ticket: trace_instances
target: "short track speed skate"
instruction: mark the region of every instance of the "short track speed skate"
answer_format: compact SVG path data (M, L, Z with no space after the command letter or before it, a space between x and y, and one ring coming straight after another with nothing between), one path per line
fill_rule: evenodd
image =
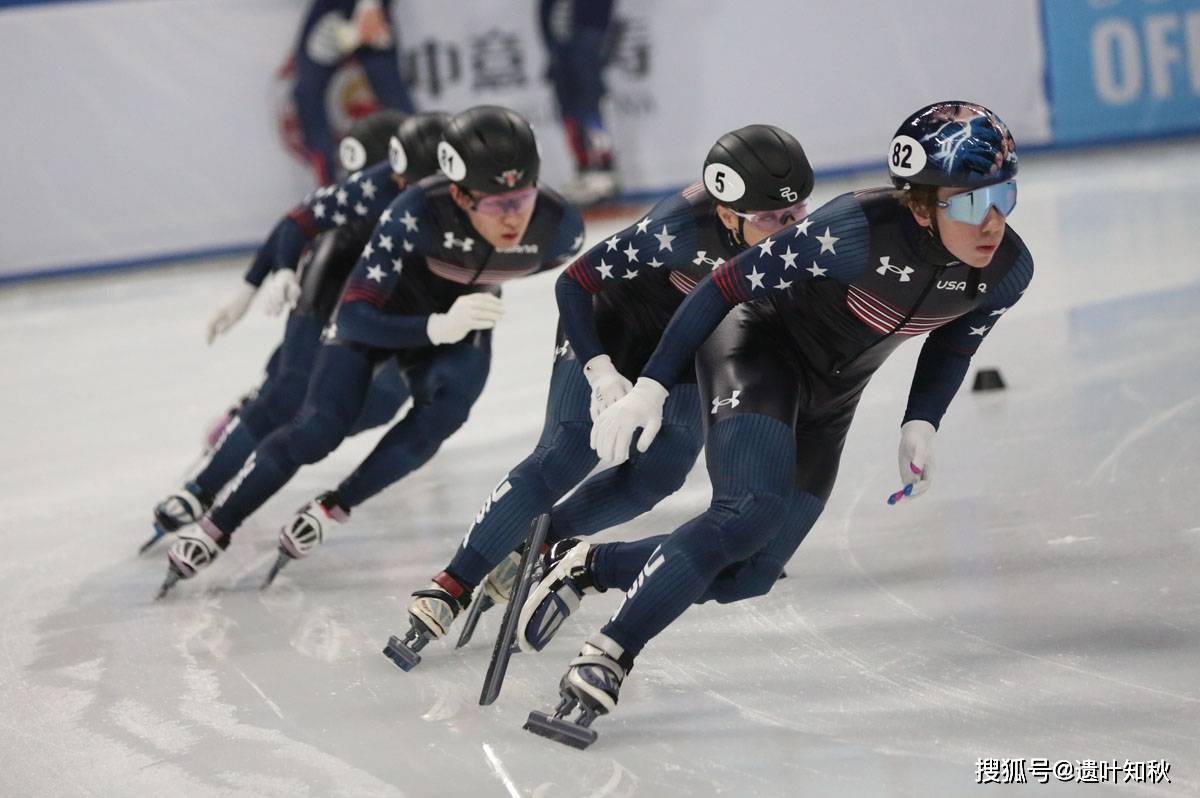
M470 592L450 574L444 571L435 577L429 588L414 592L408 611L410 627L403 638L392 635L382 653L403 670L409 671L421 662L419 653L431 640L444 637L456 616L471 603Z
M536 734L579 749L588 748L597 738L597 734L590 726L598 716L608 714L616 706L621 685L632 664L632 660L624 654L622 647L603 634L597 633L588 639L560 682L560 701L552 714L537 711L531 712L523 728ZM574 718L568 717L578 709L578 713Z

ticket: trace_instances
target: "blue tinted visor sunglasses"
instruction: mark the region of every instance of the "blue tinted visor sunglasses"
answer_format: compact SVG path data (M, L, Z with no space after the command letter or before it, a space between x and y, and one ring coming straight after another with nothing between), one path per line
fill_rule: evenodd
M991 207L995 207L1001 215L1007 217L1015 208L1017 200L1017 185L1015 179L1004 182L986 186L952 196L944 200L938 200L937 207L946 209L947 215L954 220L974 225L982 223Z

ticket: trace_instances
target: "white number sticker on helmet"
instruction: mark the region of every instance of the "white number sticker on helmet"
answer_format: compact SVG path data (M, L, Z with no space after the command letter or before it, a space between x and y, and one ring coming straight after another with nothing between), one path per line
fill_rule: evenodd
M926 166L927 160L924 148L915 138L905 135L898 135L892 141L888 155L888 163L891 174L900 177L910 177L917 174Z
M745 184L742 178L729 166L719 163L711 163L704 170L703 179L706 190L716 199L723 202L734 202L745 194Z
M406 172L408 165L407 156L404 148L398 137L392 136L389 142L389 160L392 171L398 175L402 175Z
M347 135L339 144L339 159L344 169L349 172L358 171L366 165L367 153L364 145L356 138Z
M437 153L439 166L442 172L451 180L457 182L465 178L467 172L465 162L452 145L443 140L438 145Z

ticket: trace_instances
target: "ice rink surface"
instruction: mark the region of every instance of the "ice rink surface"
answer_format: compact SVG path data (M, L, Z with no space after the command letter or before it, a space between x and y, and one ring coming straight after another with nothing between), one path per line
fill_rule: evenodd
M428 465L362 508L311 559L291 565L268 592L257 588L275 553L276 528L292 510L348 473L380 434L367 433L299 476L249 521L215 566L159 603L151 601L166 572L164 547L139 560L133 553L150 531L151 507L199 454L202 427L254 382L282 327L256 310L211 349L203 341L204 321L239 279L242 259L0 289L0 604L0 792L5 795L570 796L915 796L975 794L977 759L1168 760L1171 784L991 787L997 793L1200 795L1200 346L1200 141L1025 158L1020 203L1011 221L1031 248L1038 268L1031 289L984 345L974 365L999 367L1010 387L1001 394L959 393L938 435L936 484L920 501L895 507L897 430L920 343L904 345L869 386L843 457L840 487L772 595L737 605L695 607L645 650L592 749L577 752L520 730L528 711L552 707L558 679L578 646L616 608L616 594L592 597L545 653L515 656L503 694L492 708L476 706L499 613L486 615L474 642L462 650L431 643L418 670L404 674L379 653L389 634L404 632L406 597L445 565L488 492L532 446L540 427L555 328L551 275L510 283L490 381L469 422ZM708 485L699 466L682 493L604 539L668 531L705 506ZM875 174L818 185L817 200L880 181ZM594 242L618 224L591 227Z

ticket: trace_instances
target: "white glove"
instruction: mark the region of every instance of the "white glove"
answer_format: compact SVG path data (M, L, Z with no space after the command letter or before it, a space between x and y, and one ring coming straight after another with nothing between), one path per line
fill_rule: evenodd
M932 424L923 420L912 420L902 425L898 456L900 478L904 488L889 498L889 504L894 504L905 497L916 498L927 490L931 484L934 467L934 451L933 444L936 431Z
M431 342L436 345L458 343L472 331L492 329L505 313L501 298L485 293L474 293L459 297L445 314L437 313L429 315L427 325L427 334Z
M644 429L636 447L641 452L647 451L660 429L662 422L663 406L669 391L656 381L641 376L628 393L605 410L594 423L591 435L591 445L602 461L614 465L624 462L628 457L633 435L638 428Z
M257 288L251 284L243 282L239 287L238 291L227 300L210 319L207 326L206 342L211 345L215 338L233 327L245 314L251 303L256 292Z
M265 309L268 315L277 316L286 310L294 309L301 294L301 287L295 271L291 269L279 269L270 275L263 287L264 291Z
M592 390L590 405L590 416L594 423L601 413L628 393L632 387L632 383L617 371L608 355L604 354L593 357L584 367L583 372Z
M324 66L334 66L345 56L357 48L359 44L357 26L337 13L331 12L322 16L310 30L307 40L304 44L306 54L315 62Z

